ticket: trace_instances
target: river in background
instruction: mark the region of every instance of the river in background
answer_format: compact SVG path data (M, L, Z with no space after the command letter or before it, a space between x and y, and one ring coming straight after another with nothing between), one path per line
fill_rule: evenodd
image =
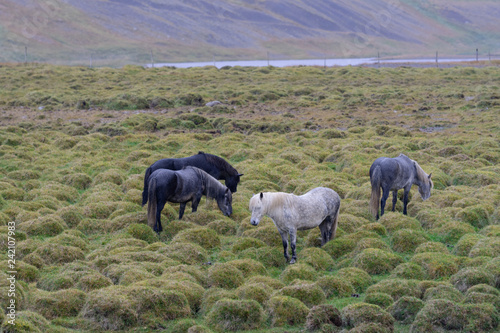
M416 64L420 63L425 64L431 64L436 65L436 58L404 59L388 59L366 58L351 58L349 59L314 59L292 60L265 60L243 61L222 61L200 62L170 63L155 63L153 67L162 67L169 66L179 68L213 66L220 68L227 66L235 67L236 66L264 67L269 66L279 67L300 66L319 66L323 67L346 66L374 65L381 64ZM438 59L438 63L469 62L474 61L477 59L475 58L448 58ZM480 61L488 60L488 58L479 58ZM151 63L146 65L146 67L152 67Z

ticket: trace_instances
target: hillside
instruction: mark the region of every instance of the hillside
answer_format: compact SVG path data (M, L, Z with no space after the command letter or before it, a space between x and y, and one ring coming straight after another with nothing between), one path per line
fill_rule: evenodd
M268 51L273 58L356 57L374 56L378 52L386 56L430 56L438 50L443 55L473 54L476 47L484 54L498 52L499 31L495 25L500 13L500 7L496 1L415 1L409 0L388 2L379 0L335 1L320 0L312 2L302 1L217 0L171 1L149 0L91 0L87 1L67 0L20 1L0 0L0 62L25 61L25 47L28 47L28 61L44 61L71 64L88 62L91 55L96 64L146 63L150 61L152 51L157 62L227 59L263 59Z

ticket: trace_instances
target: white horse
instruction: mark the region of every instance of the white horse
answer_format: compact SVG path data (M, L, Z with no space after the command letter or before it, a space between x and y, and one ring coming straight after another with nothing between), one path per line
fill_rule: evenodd
M297 230L306 230L319 226L322 238L322 246L330 240L334 238L338 223L338 218L340 206L340 198L338 194L331 189L323 187L318 187L300 196L292 194L280 192L267 192L254 195L250 200L249 207L252 213L251 220L252 225L257 226L264 214L272 219L282 238L285 259L289 261L288 250L287 252L289 234L292 253L291 265L297 261L296 253L296 244Z

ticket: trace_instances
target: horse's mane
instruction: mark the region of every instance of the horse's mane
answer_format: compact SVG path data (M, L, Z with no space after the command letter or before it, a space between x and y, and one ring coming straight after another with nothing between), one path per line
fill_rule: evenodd
M203 170L196 167L191 166L187 166L183 169L191 169L197 173L202 183L205 184L207 197L214 198L218 198L223 189L225 191L226 186L225 186L216 179L209 174Z
M238 175L238 174L237 170L233 167L226 161L222 158L218 156L206 153L199 151L198 155L199 154L203 154L206 158L209 163L213 164L219 168L220 169L221 169L229 175L233 176Z
M265 212L275 216L283 214L283 207L287 207L291 209L295 206L295 201L294 199L295 195L287 193L281 192L264 192L263 195L264 198L263 203L263 208ZM260 200L260 198L257 194L254 199L250 201L250 209L255 205L255 200Z
M424 182L427 184L430 184L432 188L432 180L428 178L428 176L427 174L420 166L416 161L412 160L415 166L418 180Z

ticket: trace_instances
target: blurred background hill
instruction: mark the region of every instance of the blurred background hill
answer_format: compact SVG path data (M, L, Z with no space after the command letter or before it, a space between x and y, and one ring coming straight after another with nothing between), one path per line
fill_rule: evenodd
M481 55L500 53L500 31L498 24L500 5L498 1L467 0L403 0L399 1L363 0L306 1L262 0L167 0L0 0L0 62L14 62L33 61L66 64L88 64L91 57L95 65L145 64L151 62L152 55L155 62L172 62L251 59L264 59L268 55L275 59L369 57L380 55L386 57L433 57L438 50L440 55L457 56L474 54L477 47Z

